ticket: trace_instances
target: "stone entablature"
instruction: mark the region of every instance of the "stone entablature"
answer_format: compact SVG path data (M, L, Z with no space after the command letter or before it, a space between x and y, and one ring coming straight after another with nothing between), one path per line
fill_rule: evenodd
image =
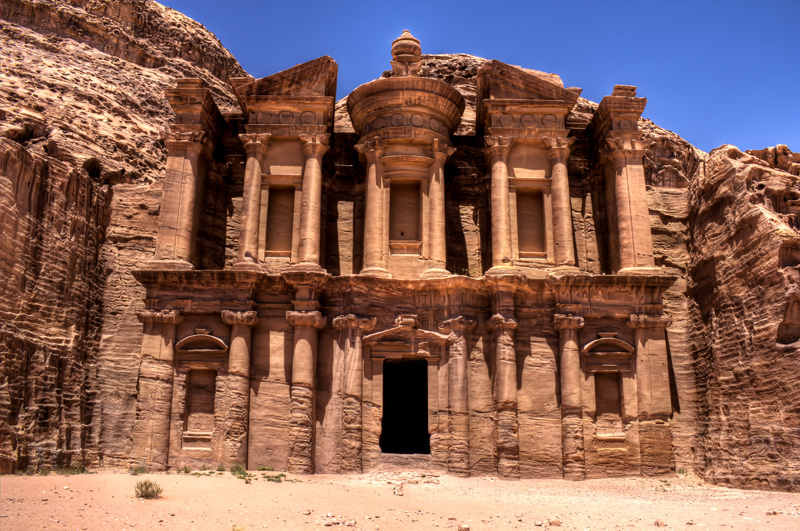
M602 102L588 128L578 129L571 115L581 90L561 86L557 79L492 60L480 68L477 83L477 137L454 137L466 105L460 93L443 81L421 77L419 42L406 31L392 46L393 75L359 86L346 101L355 135L333 130L336 64L327 56L262 79L232 79L242 115L222 117L199 80L182 80L170 96L179 121L171 144L156 256L133 274L146 287L139 402L131 458L157 468L242 463L249 467L267 466L299 473L357 473L380 468L388 448L403 448L398 421L422 439L407 447L430 454L431 465L457 475L496 474L502 477L587 477L667 473L674 468L671 441L671 390L662 296L674 279L654 268L637 121L645 105L633 87L619 86ZM453 224L465 221L448 208L456 184L449 173L468 149L485 159L483 182L489 208L483 274L470 277L449 269ZM218 175L224 162L241 185L241 217L228 230L239 245L229 268L204 268L196 235L209 215L200 208L204 181ZM610 228L607 239L576 228L576 176L570 173L571 150L578 144L598 225ZM333 188L337 165L358 155L362 180ZM602 245L610 268L598 275L575 249ZM340 275L333 258L349 252L354 274Z

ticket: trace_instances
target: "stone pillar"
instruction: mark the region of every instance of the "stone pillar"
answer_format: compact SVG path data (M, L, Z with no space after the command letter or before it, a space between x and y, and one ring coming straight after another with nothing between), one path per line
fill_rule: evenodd
M514 332L518 323L513 319L508 318L496 313L490 320L490 326L495 336L495 364L498 464L498 475L502 478L512 479L519 478L519 452L517 402L517 371Z
M168 465L174 370L174 347L176 332L176 326L184 319L177 310L156 311L146 310L137 314L139 319L144 325L144 333L141 348L141 358L138 381L138 396L135 425L132 434L132 447L131 454L135 464L143 461L150 470L166 470Z
M259 231L269 228L260 227L261 192L262 184L262 163L263 157L266 152L270 134L242 134L238 136L243 143L247 158L245 170L239 244L237 261L234 267L238 269L250 269L259 270L258 263L258 253Z
M329 134L303 134L299 136L303 143L303 152L305 161L303 174L300 219L298 260L301 266L320 267L320 230L322 187L322 159L328 148Z
M445 184L444 165L448 157L455 153L455 148L442 143L436 138L433 142L433 149L434 161L430 167L429 192L430 215L428 221L430 229L430 241L429 246L432 265L422 274L422 278L436 278L445 277L450 275L446 268L447 263L446 246L447 248L445 201Z
M567 160L569 156L570 145L574 142L575 138L547 137L543 139L547 147L547 156L551 164L551 187L554 249L554 261L556 266L575 266L574 239Z
M465 334L475 328L476 322L472 319L461 316L443 321L439 327L444 331L450 331L450 342L448 364L448 398L451 434L448 456L448 472L454 475L468 477L470 473L469 444L469 388L468 384L469 364L469 353Z
M379 137L375 137L355 146L357 151L365 155L367 162L365 219L364 250L363 266L360 274L390 278L390 274L385 267L384 244L384 224L389 221L384 219L384 199L383 164L380 160L383 154L382 142Z
M373 329L376 322L376 318L359 318L352 314L335 317L333 321L333 326L340 331L340 341L344 344L342 350L344 354L343 410L341 473L362 473L362 412L364 363L362 347L362 334Z
M642 475L653 475L669 473L674 466L674 458L669 417L672 410L666 337L666 328L672 323L669 316L654 316L642 314L631 314L629 324L634 332L634 341L636 352L636 378Z
M315 383L318 337L318 330L325 325L326 319L319 311L286 311L286 318L294 328L291 393L290 437L292 446L289 458L288 471L292 473L314 473L313 461L315 438Z
M613 164L614 180L613 194L615 199L619 249L619 270L635 268L654 268L653 247L643 163L645 151L644 143L640 140L619 136L611 136L606 139L607 155Z
M224 323L231 326L231 330L228 366L228 384L227 393L228 409L222 432L222 437L224 452L223 456L226 465L241 464L246 467L248 463L248 428L249 418L250 384L251 332L258 318L256 311L237 312L225 310L221 312L221 317Z
M166 174L164 182L156 243L155 260L159 261L158 267L176 269L193 269L194 243L197 230L196 223L197 196L201 177L202 154L205 147L204 140L206 134L202 131L188 133L172 133L165 143L167 150Z
M562 425L562 451L564 471L564 478L576 480L585 478L585 457L583 427L583 406L581 393L583 376L580 364L580 350L578 340L578 330L584 326L584 319L578 316L566 315L555 315L555 328L559 331L560 345L560 374Z
M508 173L507 161L513 138L507 137L485 136L487 162L491 169L491 203L492 245L492 267L511 266L512 261L511 254L511 242L510 223Z

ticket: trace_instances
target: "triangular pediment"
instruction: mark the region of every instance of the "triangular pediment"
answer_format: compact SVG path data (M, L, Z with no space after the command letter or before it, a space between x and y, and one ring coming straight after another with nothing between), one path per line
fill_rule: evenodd
M550 100L568 103L571 107L576 102L582 90L575 88L564 88L557 76L550 74L532 72L495 60L491 60L480 67L478 74L478 100L487 99L535 100Z
M231 83L237 98L244 109L246 99L255 96L274 96L335 97L338 68L337 64L330 56L324 56L259 79L248 77L231 79Z

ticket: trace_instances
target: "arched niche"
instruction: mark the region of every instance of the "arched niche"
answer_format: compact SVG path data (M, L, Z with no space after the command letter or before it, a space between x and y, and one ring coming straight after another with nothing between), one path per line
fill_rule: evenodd
M628 343L615 337L616 332L599 332L599 338L586 344L581 351L581 368L586 373L608 372L627 373L632 372L635 355L635 348Z

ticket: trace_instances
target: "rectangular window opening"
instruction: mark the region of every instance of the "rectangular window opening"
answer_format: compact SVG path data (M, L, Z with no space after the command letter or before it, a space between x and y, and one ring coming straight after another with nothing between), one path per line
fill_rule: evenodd
M528 258L547 259L546 243L543 194L539 191L517 191L517 219L519 254L520 258Z
M266 234L266 257L291 257L294 219L294 204L295 192L294 188L271 188L269 192Z

